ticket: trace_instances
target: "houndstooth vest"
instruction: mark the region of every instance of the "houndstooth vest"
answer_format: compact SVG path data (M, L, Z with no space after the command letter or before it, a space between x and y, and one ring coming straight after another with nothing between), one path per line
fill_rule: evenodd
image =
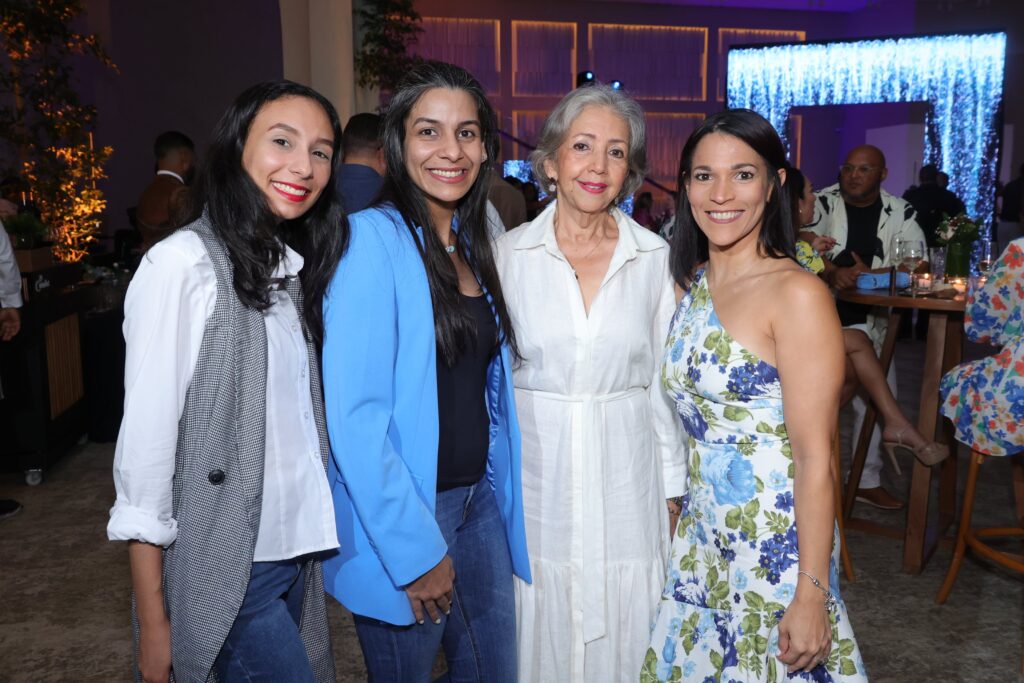
M206 325L179 427L173 488L173 514L179 524L176 541L165 550L163 567L164 597L171 628L173 681L195 683L217 680L212 668L240 608L246 592L260 520L264 465L267 356L266 329L262 313L243 305L234 292L232 266L225 249L205 216L181 229L194 231L202 240L216 272L217 294L214 310ZM317 682L335 681L320 561L310 561L305 564L306 580L300 631ZM310 389L323 462L326 469L329 450L318 357L313 342L307 342L310 370ZM288 279L287 290L301 319L303 302L299 279Z

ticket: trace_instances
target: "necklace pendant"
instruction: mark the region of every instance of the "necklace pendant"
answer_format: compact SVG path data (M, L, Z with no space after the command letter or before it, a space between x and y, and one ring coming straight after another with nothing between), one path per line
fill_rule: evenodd
M445 251L449 254L451 254L455 253L456 247L453 245L446 245L445 247Z

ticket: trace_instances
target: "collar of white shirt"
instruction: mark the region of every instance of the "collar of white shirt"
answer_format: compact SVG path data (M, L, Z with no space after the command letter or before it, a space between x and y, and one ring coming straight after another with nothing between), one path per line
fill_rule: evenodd
M156 175L159 176L163 175L172 177L176 179L184 185L185 183L184 179L178 174L174 172L167 170L158 170Z

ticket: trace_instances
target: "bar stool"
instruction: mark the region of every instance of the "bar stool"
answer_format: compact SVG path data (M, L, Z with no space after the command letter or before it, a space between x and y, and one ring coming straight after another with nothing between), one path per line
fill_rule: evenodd
M845 524L843 516L843 502L841 456L838 428L832 438L831 457L831 468L834 490L834 502L835 514L838 526L840 539L840 554L843 571L847 581L854 582L855 578L852 562L849 555L845 532Z
M972 450L955 550L949 570L936 598L937 604L944 604L951 591L968 546L980 555L1002 566L1017 572L1024 573L1024 556L997 550L981 539L1000 537L1017 537L1024 538L1024 461L1024 456L1004 456L1012 458L1015 507L1017 525L1009 527L997 527L971 528L971 518L979 472L987 457L976 450Z

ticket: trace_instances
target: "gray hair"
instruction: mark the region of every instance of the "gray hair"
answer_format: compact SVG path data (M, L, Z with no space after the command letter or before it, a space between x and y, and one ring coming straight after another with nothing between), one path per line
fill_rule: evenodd
M642 185L647 169L645 134L645 121L643 111L637 102L621 91L604 84L596 84L578 88L567 94L546 118L536 149L529 155L534 176L549 194L554 194L547 188L553 183L544 168L545 161L555 161L557 151L564 141L573 122L588 106L602 106L610 109L627 123L629 130L627 159L628 169L627 175L616 201L620 201L633 193Z

